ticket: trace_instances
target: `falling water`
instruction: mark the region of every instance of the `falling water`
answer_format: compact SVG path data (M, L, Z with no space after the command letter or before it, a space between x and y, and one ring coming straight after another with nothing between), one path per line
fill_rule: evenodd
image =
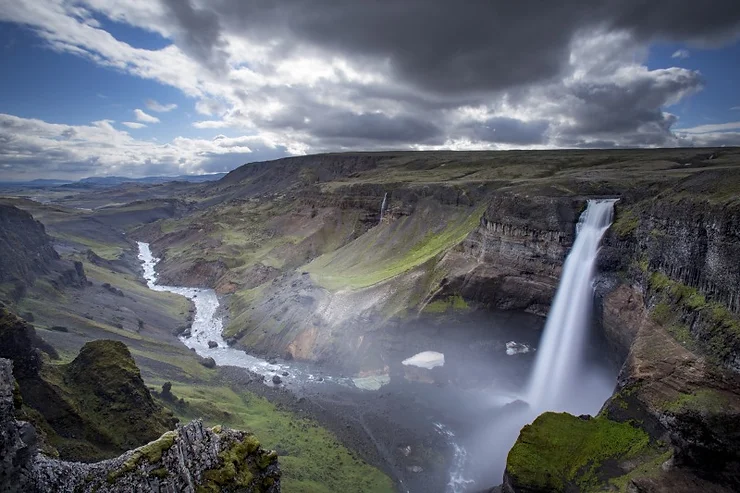
M380 219L379 223L382 223L384 213L386 206L387 197L387 193L385 193L384 196L381 206L380 213Z
M577 387L584 354L583 347L591 318L593 298L593 284L594 270L601 238L611 224L615 200L589 200L586 210L581 216L577 229L577 237L563 267L562 276L552 307L548 316L533 373L528 388L528 400L533 409L538 411L547 410L560 411L569 409L569 392Z

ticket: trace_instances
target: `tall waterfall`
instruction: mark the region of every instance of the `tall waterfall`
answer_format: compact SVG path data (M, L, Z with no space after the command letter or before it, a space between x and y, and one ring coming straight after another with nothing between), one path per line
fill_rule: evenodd
M528 390L528 401L535 411L551 410L560 412L568 407L569 391L577 387L583 362L584 346L592 315L594 270L601 238L611 224L615 200L589 200L585 212L580 216L575 242L565 262L560 283L546 323Z
M384 197L381 206L380 213L380 217L379 224L382 223L384 212L386 207L387 199L387 191L384 195Z

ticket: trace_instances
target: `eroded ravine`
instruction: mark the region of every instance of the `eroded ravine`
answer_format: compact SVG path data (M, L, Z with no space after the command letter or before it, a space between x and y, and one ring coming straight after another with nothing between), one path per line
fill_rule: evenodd
M156 266L159 259L152 254L149 244L144 242L137 242L139 250L138 257L142 264L144 278L149 288L156 291L165 291L185 296L193 302L195 311L189 334L180 336L181 342L204 358L211 358L220 366L232 366L244 368L263 377L265 386L284 385L298 395L306 393L307 386L311 386L311 393L321 393L321 385L334 384L349 388L356 388L354 379L325 374L319 370L311 371L309 365L278 363L272 363L229 346L222 337L223 322L218 313L220 303L214 289L171 286L157 284ZM437 422L429 422L430 427L448 444L451 451L449 478L445 491L452 493L462 493L473 481L466 478L464 470L467 464L467 453L464 447L456 442L455 435L448 426ZM364 414L360 413L359 418L360 424L377 448L381 456L387 459L392 469L397 469L388 458L390 453L386 446L373 435L373 431L364 423ZM357 388L357 392L378 390L391 380L383 379L377 386L368 386L362 380L362 390ZM400 471L396 471L400 489L409 492L402 479L404 475ZM280 383L273 383L274 376L280 377ZM413 473L419 470L411 468L409 472Z

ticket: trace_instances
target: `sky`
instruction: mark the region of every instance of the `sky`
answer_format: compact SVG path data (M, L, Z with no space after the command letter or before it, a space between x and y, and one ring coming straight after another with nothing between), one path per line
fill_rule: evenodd
M732 0L681 1L677 0L564 0L546 3L539 0L468 2L448 0L207 0L0 0L0 181L113 175L134 176L194 174L227 171L245 163L293 155L356 150L519 149L704 146L740 145L740 1Z

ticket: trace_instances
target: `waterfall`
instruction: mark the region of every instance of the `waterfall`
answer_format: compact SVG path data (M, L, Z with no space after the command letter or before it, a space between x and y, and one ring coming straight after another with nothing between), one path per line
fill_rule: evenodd
M382 223L384 211L386 207L387 195L389 194L385 193L384 196L381 206L380 213L380 217L379 224Z
M584 345L590 325L594 292L593 287L594 270L601 238L611 224L615 200L589 200L585 211L580 217L575 241L563 267L561 280L548 317L538 351L534 371L529 382L528 400L533 409L539 412L545 410L562 411L567 409L571 392L577 388L582 379L580 374L584 353Z

